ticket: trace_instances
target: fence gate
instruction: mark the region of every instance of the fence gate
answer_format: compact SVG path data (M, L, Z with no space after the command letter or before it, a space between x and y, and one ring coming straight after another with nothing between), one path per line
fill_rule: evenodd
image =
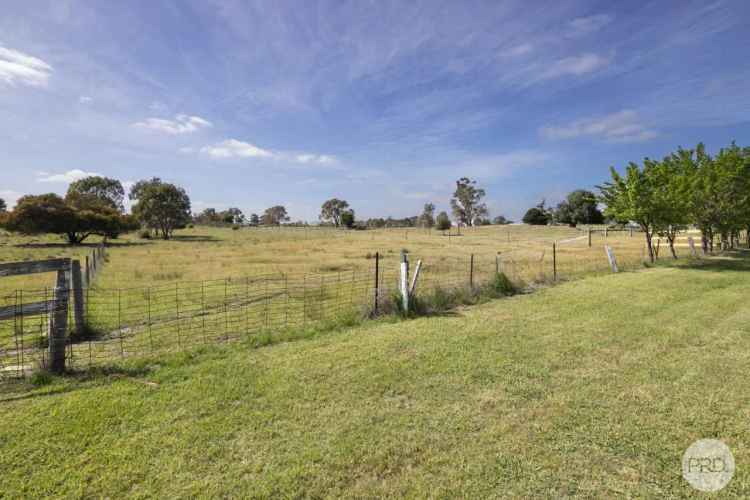
M4 321L43 315L48 317L47 335L48 355L46 361L47 368L56 373L62 373L65 369L65 351L67 340L68 324L68 309L70 301L70 290L74 292L74 308L75 328L80 331L84 327L82 278L80 265L79 261L68 258L60 258L48 260L0 264L0 277L4 277L40 273L56 272L57 276L52 298L48 300L25 303L17 303L11 306L0 307L0 321ZM26 371L26 366L19 366L20 371Z

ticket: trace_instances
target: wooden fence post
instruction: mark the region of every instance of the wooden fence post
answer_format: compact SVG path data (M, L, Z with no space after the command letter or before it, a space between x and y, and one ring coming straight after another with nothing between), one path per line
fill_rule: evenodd
M379 287L379 252L376 252L375 257L375 271L374 294L374 311L376 315L378 311Z
M85 284L86 288L88 288L90 284L91 278L90 280L91 271L90 267L89 256L85 256Z
M75 329L77 334L83 334L85 322L84 313L84 299L82 281L81 265L79 260L73 260L71 264L71 276L74 304L74 315Z
M417 264L413 275L412 280L409 291L409 295L413 298L416 288L418 279L422 265L422 263L421 259L417 261Z
M591 248L592 244L592 232L590 227L588 230L588 247Z
M470 288L473 288L473 284L474 282L473 278L474 270L474 255L473 252L470 256L470 267L469 280Z
M67 273L61 270L57 272L57 280L54 292L54 309L51 317L49 334L48 339L49 369L54 373L63 373L65 370L65 350L67 326L68 306L68 297L69 295Z
M556 242L553 242L552 248L553 252L552 251L553 257L553 281L557 281L557 276L556 255Z
M401 253L400 276L400 289L402 297L403 312L408 314L409 308L408 278L409 269L408 257L406 252L402 251Z
M612 272L617 273L618 269L614 253L612 249L609 245L605 245L605 249L609 263L611 267Z

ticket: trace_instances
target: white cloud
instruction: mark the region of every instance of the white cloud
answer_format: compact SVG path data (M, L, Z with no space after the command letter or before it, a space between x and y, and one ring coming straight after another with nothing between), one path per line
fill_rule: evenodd
M141 122L137 122L132 125L135 127L148 129L174 135L192 133L205 128L212 127L212 123L198 116L191 116L183 114L178 114L173 120L157 118L149 118Z
M584 136L599 136L610 142L643 142L657 137L658 133L639 122L637 113L632 110L624 110L596 118L586 118L574 121L567 125L559 126L545 126L540 129L540 134L549 139L571 139Z
M555 62L545 71L541 75L541 79L548 79L570 75L578 76L593 72L604 67L608 66L612 58L611 56L606 57L591 53L587 53L579 56L574 56L562 59Z
M17 201L22 195L21 193L11 190L0 190L0 199L3 199L6 203L8 210L11 210L15 205Z
M101 174L92 172L88 172L78 169L73 169L61 174L51 174L44 172L39 172L40 177L36 178L38 182L53 183L69 183L91 176L100 176Z
M301 152L296 153L290 152L268 150L247 142L236 139L228 139L212 145L208 145L197 149L190 147L182 147L178 151L184 154L199 152L217 159L240 158L264 158L297 163L326 166L331 166L338 163L338 159L330 155Z
M511 47L506 50L500 52L500 56L505 57L518 57L532 52L534 48L532 44L528 43L525 43Z
M40 59L15 50L0 46L0 82L12 86L19 84L39 87L43 87L47 85L52 69L50 65Z
M295 161L302 163L311 163L323 165L331 165L337 163L337 159L335 157L328 155L320 155L314 154L305 153L299 154L294 157Z
M79 103L84 104L88 104L92 102L94 100L89 96L80 96L79 99Z
M273 152L258 147L250 143L234 139L228 139L214 145L201 147L200 152L208 155L214 158L228 158L237 157L244 158L261 157L270 158L274 156Z
M612 16L605 14L598 14L585 17L576 18L569 22L567 26L567 34L571 37L579 37L587 35L597 31L612 22Z

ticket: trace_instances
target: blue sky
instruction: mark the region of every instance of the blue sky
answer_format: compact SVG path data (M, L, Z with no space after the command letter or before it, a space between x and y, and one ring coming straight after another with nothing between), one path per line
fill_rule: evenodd
M572 189L597 185L607 178L609 168L704 141L712 152L733 140L747 146L750 129L750 29L750 1L492 1L484 2L354 1L350 2L216 1L10 1L4 1L0 29L0 196L11 202L23 193L64 192L70 180L93 172L129 182L156 175L187 188L195 209L236 206L249 213L284 203L293 219L315 220L321 203L332 196L348 199L360 217L415 215L428 200L445 210L456 178L475 177L486 190L491 214L516 218L543 197L555 203Z

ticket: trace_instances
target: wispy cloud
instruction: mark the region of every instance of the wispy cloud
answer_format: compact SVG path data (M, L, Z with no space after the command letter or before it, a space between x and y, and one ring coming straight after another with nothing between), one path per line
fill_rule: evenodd
M324 155L312 154L305 153L293 156L295 160L300 163L310 163L324 165L331 165L337 163L337 159L335 157L328 155Z
M0 46L0 82L4 83L11 86L24 85L39 87L43 87L47 85L52 69L50 65L40 59L15 50Z
M612 56L604 56L593 53L586 53L581 55L564 58L552 63L541 75L542 80L550 79L565 76L579 76L599 70L608 66L612 60Z
M235 157L244 158L269 158L275 156L272 152L249 143L235 139L228 139L216 144L202 147L199 151L214 158L231 158Z
M519 57L530 53L534 50L534 46L530 43L523 43L501 51L500 54L501 57Z
M37 181L47 183L69 183L91 176L100 176L101 174L93 172L88 172L78 169L73 169L60 174L52 174L45 172L38 172L38 176Z
M204 146L198 149L189 147L180 148L179 151L186 154L198 152L209 156L216 159L243 158L260 158L280 160L303 164L311 164L325 166L330 166L338 163L338 159L331 155L301 152L274 151L260 147L251 143L235 139L227 139L216 144Z
M572 139L585 136L596 136L601 137L610 142L619 142L623 143L647 141L658 136L658 132L649 128L640 122L637 113L632 110L624 110L604 116L593 118L586 118L574 121L566 125L558 126L546 126L541 128L540 132L544 137L557 140L564 139Z
M610 24L613 19L612 16L605 14L598 14L589 16L576 18L569 22L567 26L567 36L575 38L585 36L595 32Z
M79 103L82 104L88 104L92 102L94 100L89 96L80 96L79 99Z
M184 114L178 114L173 120L158 118L149 118L143 121L134 123L132 127L148 129L173 135L187 134L195 132L202 129L212 127L212 123L198 116L191 116Z

